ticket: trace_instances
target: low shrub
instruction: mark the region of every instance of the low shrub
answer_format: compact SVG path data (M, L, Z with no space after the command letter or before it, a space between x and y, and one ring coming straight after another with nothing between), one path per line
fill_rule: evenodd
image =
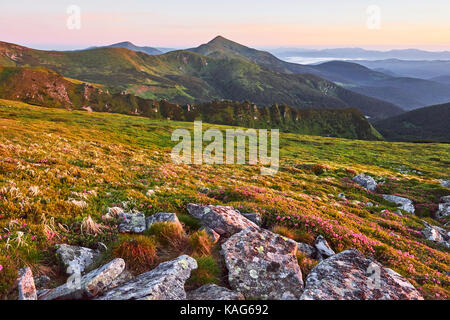
M125 236L119 244L113 250L113 256L117 258L121 258L125 260L127 266L130 271L139 274L145 272L154 268L158 260L155 240L150 237L140 235L136 236Z

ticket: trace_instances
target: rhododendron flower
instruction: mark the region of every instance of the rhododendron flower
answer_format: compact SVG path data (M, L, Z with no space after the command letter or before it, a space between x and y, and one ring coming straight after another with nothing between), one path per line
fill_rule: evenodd
M3 269L3 267L4 266L0 265L0 273Z

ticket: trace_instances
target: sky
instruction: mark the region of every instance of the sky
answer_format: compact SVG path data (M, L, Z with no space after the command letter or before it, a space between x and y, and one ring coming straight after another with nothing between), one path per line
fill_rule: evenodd
M105 0L21 0L17 1L0 0L0 40L40 49L78 49L127 41L143 46L178 48L194 47L206 42L219 35L249 46L260 48L295 47L310 48L361 47L368 49L378 49L382 50L406 48L416 48L434 51L450 50L450 0L444 0L307 0L232 0L222 1L200 0L146 0L109 1ZM66 11L73 4L80 10L79 21L75 11Z

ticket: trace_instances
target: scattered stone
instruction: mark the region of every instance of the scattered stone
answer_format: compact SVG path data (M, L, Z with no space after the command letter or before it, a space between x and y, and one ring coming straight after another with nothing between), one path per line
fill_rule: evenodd
M375 191L378 185L374 179L370 176L366 175L363 173L353 178L353 181L370 191Z
M256 224L256 225L261 226L262 224L262 219L260 214L258 213L241 213L241 215L242 215L248 219Z
M146 226L145 215L142 213L123 213L119 215L120 224L119 225L119 232L122 233L142 233L146 230Z
M317 253L318 253L316 248L310 245L305 243L297 242L298 250L299 251L303 254L309 258L314 259L318 258L317 257Z
M146 194L146 196L151 197L155 194L155 191L153 190L148 190Z
M118 258L103 266L102 267L92 271L80 278L75 275L71 276L66 283L59 287L55 288L40 296L39 299L44 300L67 300L90 299L100 295L105 292L108 288L121 274L125 268L125 260Z
M346 199L346 195L343 193L341 193L337 195L337 197L342 199Z
M450 188L450 180L441 180L441 184L443 187Z
M245 300L244 296L241 293L233 291L229 289L212 284L207 284L193 291L187 293L187 300L211 301L214 300Z
M321 235L320 235L316 238L315 243L315 248L317 249L318 255L319 260L325 259L335 255L335 253L331 248L325 238Z
M249 220L236 211L233 207L217 206L209 206L190 204L187 207L188 212L197 219L201 220L204 225L212 229L220 235L226 237L228 237L245 229L249 226L259 228L255 223Z
M94 264L101 254L97 251L87 248L75 246L64 244L59 244L56 252L63 264L66 269L67 274L70 275L76 273L82 273Z
M422 221L425 227L422 231L423 235L428 240L444 246L448 248L450 248L450 238L448 233L443 229L439 227L435 226L433 226L424 221Z
M31 269L27 267L22 269L19 272L18 287L19 295L18 300L37 300L37 294L33 276Z
M400 209L401 209L410 213L414 214L415 210L413 203L411 200L406 198L393 195L382 195L385 200L391 202L396 203Z
M248 299L281 300L293 300L298 299L301 295L303 287L302 274L296 258L297 246L297 242L265 230L252 226L230 237L222 246L222 253L225 259L225 263L229 271L228 277L231 288L241 293Z
M170 222L178 224L181 226L181 224L175 213L157 213L147 218L146 222L147 226L147 230L148 229L155 223L164 222Z
M393 271L384 267L377 262L366 258L359 251L352 249L337 254L328 259L324 260L311 271L307 278L304 292L300 300L423 300L422 296L405 278Z
M216 244L220 239L220 235L212 229L208 227L202 227L201 230L204 230L210 237L213 243Z
M151 271L140 275L128 282L107 292L104 296L98 298L98 300L186 300L186 293L184 289L185 281L190 277L191 271L197 268L197 264L196 260L186 255L183 255L174 260L163 263Z
M49 284L51 281L51 280L48 276L44 275L43 275L40 276L35 278L34 280L36 289L40 290L46 288Z
M372 207L375 205L371 202L369 202L364 205L367 207Z
M209 194L210 190L209 188L205 187L201 187L200 189L199 187L199 192L203 194L207 194L205 195Z
M439 204L439 208L437 212L435 213L435 217L438 219L444 218L450 215L450 202L446 202L448 203L441 203Z

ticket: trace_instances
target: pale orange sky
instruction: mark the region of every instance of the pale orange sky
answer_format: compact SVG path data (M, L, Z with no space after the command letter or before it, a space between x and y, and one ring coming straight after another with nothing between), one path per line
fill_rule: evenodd
M199 0L184 1L174 0L161 3L161 1L128 0L119 4L104 0L90 1L43 0L39 1L24 0L2 4L0 14L0 40L46 49L69 49L127 41L140 45L174 47L192 47L206 42L218 35L222 35L233 40L250 46L261 47L358 47L383 49L398 48L419 48L431 50L450 50L450 0L395 0L380 0L376 1L356 0L339 1L325 0L308 1L280 0L276 1L266 0L230 0L226 2ZM81 11L81 28L77 30L69 30L66 25L69 16L66 11L70 4L77 4ZM370 18L367 9L371 5L377 5L380 10L380 30L368 29L367 22Z

